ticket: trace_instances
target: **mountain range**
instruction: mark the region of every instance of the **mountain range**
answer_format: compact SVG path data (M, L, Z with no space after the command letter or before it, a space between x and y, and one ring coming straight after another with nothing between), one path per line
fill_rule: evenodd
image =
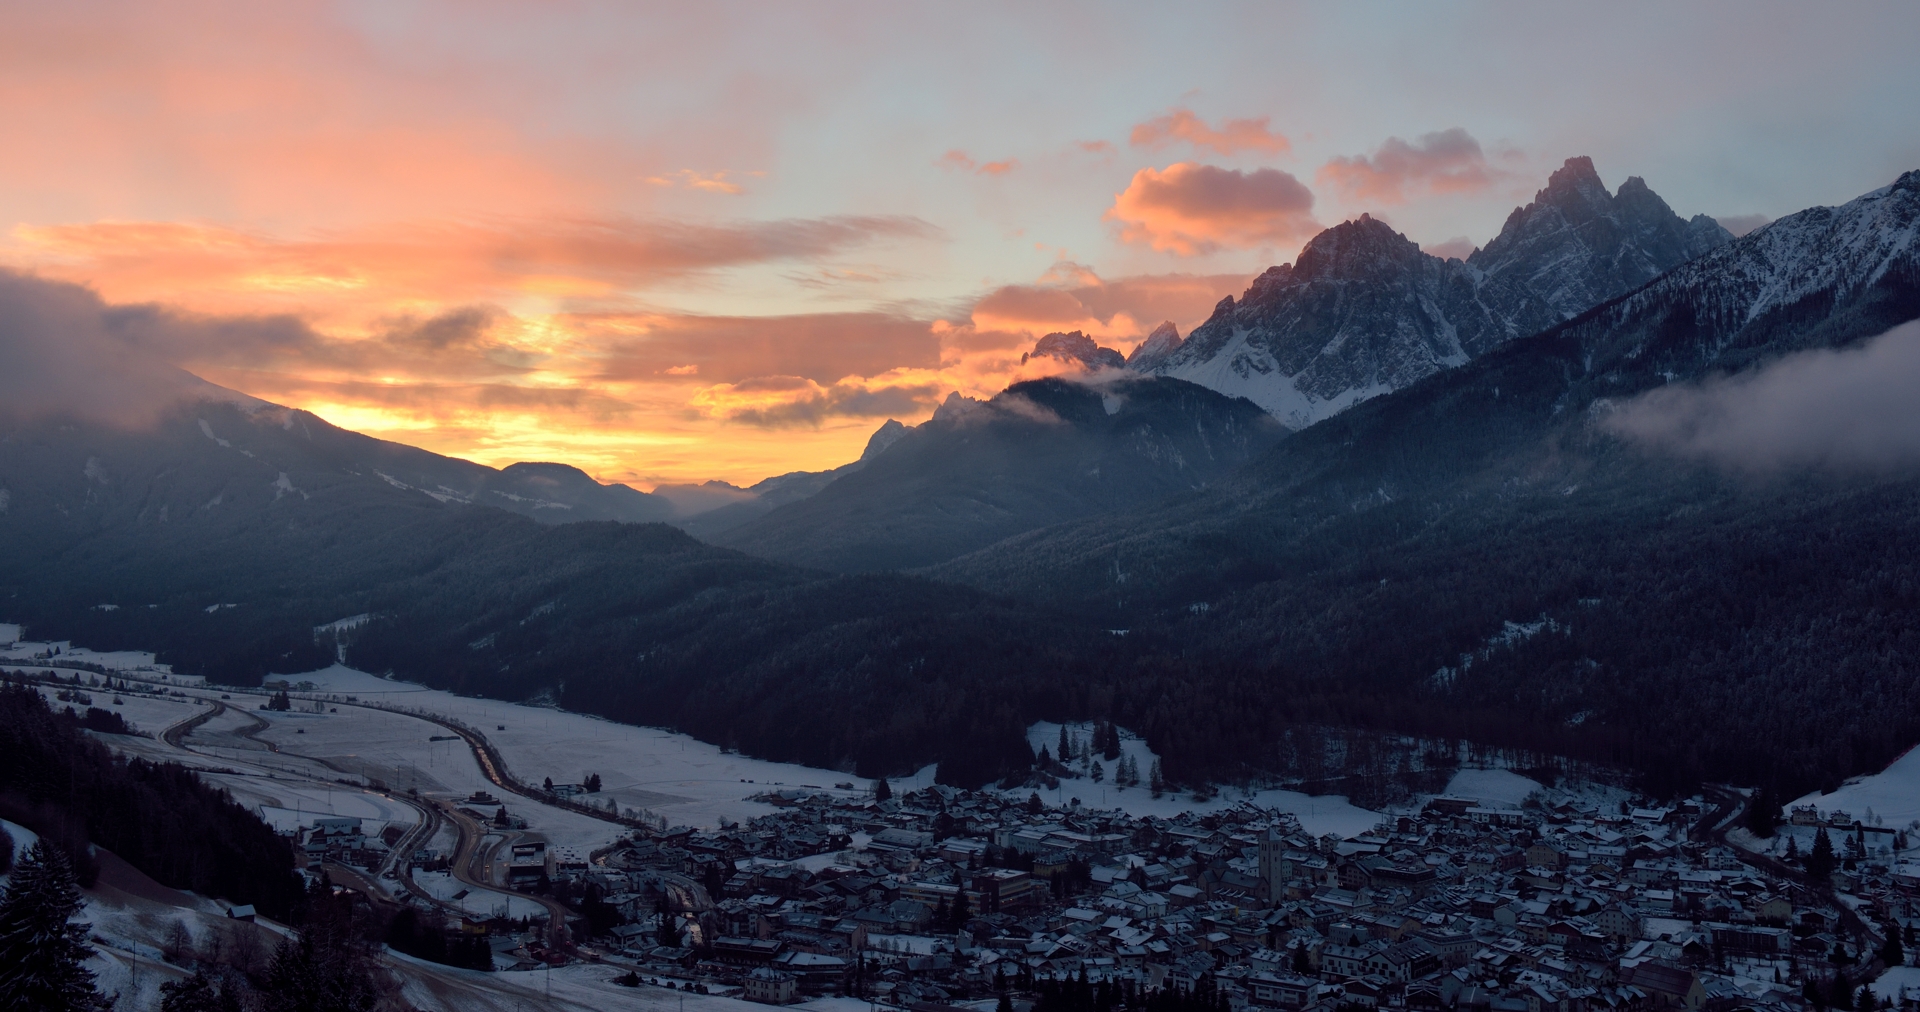
M1609 194L1588 157L1568 159L1529 205L1513 210L1498 236L1464 260L1435 258L1380 220L1365 215L1327 230L1311 240L1292 264L1275 266L1258 277L1238 301L1229 296L1181 343L1155 332L1129 364L1143 372L1180 378L1255 402L1292 428L1302 428L1358 403L1468 361L1507 341L1545 329L1730 241L1732 235L1705 214L1683 220L1637 176Z
M1440 267L1372 219L1334 227L1266 288L1257 286L1140 376L1065 335L1047 345L1098 370L1015 387L983 402L953 396L922 426L883 426L859 466L767 484L754 499L796 496L711 536L767 557L704 543L660 523L533 523L651 501L536 466L493 471L334 429L310 414L204 391L139 427L66 414L8 417L0 453L0 602L39 636L162 652L162 659L238 683L334 661L467 692L553 700L572 709L680 729L757 754L874 775L938 761L949 784L1024 775L1031 721L1102 716L1146 735L1174 778L1326 780L1349 793L1394 779L1391 749L1464 739L1635 770L1661 792L1737 775L1796 793L1875 766L1920 738L1920 659L1908 630L1920 604L1920 484L1906 468L1800 469L1763 476L1644 442L1613 423L1654 395L1733 389L1799 354L1858 348L1920 314L1920 172L1840 207L1803 210L1736 239L1645 212L1659 200L1632 182L1609 195L1572 162L1487 250ZM1258 406L1173 375L1232 320L1269 321L1266 348L1419 307L1405 286L1445 277L1503 294L1501 324L1444 356L1413 357L1398 386L1289 434ZM1572 274L1513 266L1553 251L1596 251ZM1571 230L1547 226L1572 198L1608 211ZM1363 754L1312 736L1330 727L1380 734ZM1407 347L1444 348L1418 327L1390 332ZM1178 340L1169 333L1136 349L1135 366ZM1531 312L1549 323L1535 334L1510 334ZM1568 301L1614 293L1579 311Z

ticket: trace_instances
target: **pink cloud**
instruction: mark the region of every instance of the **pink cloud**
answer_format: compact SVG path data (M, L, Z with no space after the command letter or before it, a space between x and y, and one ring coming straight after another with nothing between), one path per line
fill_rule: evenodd
M986 294L970 311L974 326L989 331L1037 335L1052 331L1079 330L1123 348L1163 321L1174 321L1184 332L1207 318L1221 297L1244 290L1250 278L1240 273L1205 275L1179 273L1131 276L1106 281L1085 266L1065 261L1055 264L1036 284L1002 286Z
M1284 154L1290 151L1290 141L1284 136L1273 132L1268 128L1269 117L1225 120L1219 128L1210 127L1191 110L1180 108L1137 125L1131 131L1130 144L1159 151L1177 142L1186 142L1201 151L1210 151L1224 157L1243 151L1254 151L1270 154Z
M1409 190L1422 189L1437 194L1474 192L1488 187L1504 174L1490 167L1479 143L1463 129L1457 127L1423 135L1410 143L1399 138L1390 138L1371 156L1335 157L1320 169L1315 180L1334 187L1354 198L1386 204L1404 203L1409 197Z
M1291 174L1268 167L1247 172L1206 165L1177 162L1164 170L1140 169L1104 217L1120 224L1123 241L1147 244L1158 250L1184 255L1208 253L1223 248L1251 248L1300 241L1321 229L1311 216L1314 194Z

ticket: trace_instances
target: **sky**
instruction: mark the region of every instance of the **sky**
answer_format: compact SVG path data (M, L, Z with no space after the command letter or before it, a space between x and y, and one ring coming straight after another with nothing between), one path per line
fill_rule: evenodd
M737 483L850 461L883 420L923 421L950 391L981 397L1059 365L1019 359L1044 332L1079 329L1124 352L1164 319L1186 332L1322 228L1368 211L1440 255L1463 255L1489 238L1567 156L1590 155L1610 187L1638 174L1682 215L1709 213L1736 227L1856 196L1920 166L1920 5L1386 3L1382 4L457 3L11 3L0 7L0 267L86 287L172 324L149 352L207 379L368 433L491 464L554 459L638 487L719 479Z

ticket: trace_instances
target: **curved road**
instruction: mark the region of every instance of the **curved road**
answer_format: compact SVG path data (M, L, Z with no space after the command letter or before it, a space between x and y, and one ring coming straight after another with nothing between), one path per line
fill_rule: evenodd
M397 882L410 894L458 918L467 912L457 905L434 897L412 880L406 856L436 833L443 815L441 805L383 792L384 796L412 807L420 815L413 827L397 841L382 864L368 872L335 862L323 862L330 877L360 889L373 902L389 902L375 879L388 870L395 872L390 880ZM160 734L163 741L184 752L205 756L184 741L194 730L230 709L251 722L235 735L257 742L272 752L306 760L335 772L353 774L322 758L282 750L277 744L257 736L272 725L247 711L200 695L191 697L211 706L209 710L171 725ZM444 814L460 834L452 869L455 878L468 886L492 891L511 892L491 882L485 854L475 852L486 834L483 827L448 807ZM570 912L562 904L540 897L524 897L547 908L549 916L549 946L565 951L571 949L569 933L564 926Z

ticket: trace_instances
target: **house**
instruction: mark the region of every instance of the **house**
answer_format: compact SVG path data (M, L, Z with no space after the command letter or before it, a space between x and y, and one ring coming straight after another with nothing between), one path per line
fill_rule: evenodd
M1246 978L1246 984L1255 1004L1280 1008L1302 1008L1307 1005L1318 983L1313 978L1275 971L1268 970L1255 973Z
M1700 1009L1707 997L1705 988L1693 972L1673 966L1650 961L1641 963L1622 973L1622 983L1646 991L1656 1007L1682 1008L1690 1011Z
M768 1004L786 1004L795 1001L798 995L797 978L792 974L763 965L751 971L744 979L743 997L747 1000Z

